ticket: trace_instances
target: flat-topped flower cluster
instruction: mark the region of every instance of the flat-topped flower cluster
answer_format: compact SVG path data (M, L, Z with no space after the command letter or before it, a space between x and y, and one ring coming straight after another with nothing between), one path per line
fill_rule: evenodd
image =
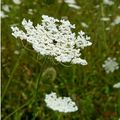
M80 9L80 6L78 6L75 0L64 0L64 2L68 4L69 7L77 9Z
M115 84L114 83L113 88L120 88L120 82L119 82Z
M45 99L45 103L46 101L47 106L55 111L63 112L67 113L68 112L74 112L78 110L78 108L75 103L75 102L72 101L70 97L62 97L64 98L60 97L57 97L56 93L53 92L49 94L46 94Z
M23 31L18 28L19 27L13 26L11 27L13 32L12 35L16 37L16 38L20 38L22 40L27 40L30 44L31 42L32 46L34 49L35 50L42 55L45 55L54 56L55 59L60 62L70 62L73 64L79 64L86 65L87 63L88 62L84 59L80 58L81 54L81 49L83 49L83 48L91 45L92 43L88 40L90 40L90 37L86 36L84 32L81 31L76 34L73 31L72 33L72 29L75 29L75 25L73 25L67 20L59 20L52 17L48 17L47 15L42 15L42 22L41 24L42 25L38 24L34 27L32 22L29 19L28 21L24 19L23 18L22 24L24 27L26 31L26 32Z
M104 62L104 64L102 66L105 70L107 74L111 72L115 72L114 71L119 69L119 65L116 61L116 58L114 58L108 57Z

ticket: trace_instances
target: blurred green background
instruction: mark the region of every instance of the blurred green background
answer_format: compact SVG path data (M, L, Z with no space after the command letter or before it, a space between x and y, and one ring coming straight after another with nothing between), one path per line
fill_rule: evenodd
M120 90L112 88L114 84L120 81L120 73L118 69L114 73L106 74L104 68L103 70L102 65L108 57L116 57L119 64L120 62L120 24L113 26L111 24L117 16L120 16L120 0L114 0L114 5L104 5L102 0L76 0L76 4L81 7L79 9L71 8L62 0L22 0L20 4L16 4L11 0L2 0L1 2L2 6L7 5L9 6L9 12L5 11L1 8L4 12L7 17L1 19L1 44L2 60L1 58L2 66L2 73L1 77L2 81L2 99L1 118L4 120L33 120L33 114L35 111L36 120L118 120L120 117ZM41 15L46 15L54 17L59 19L63 18L68 19L71 23L76 25L76 32L82 30L91 37L92 46L85 48L82 52L83 57L87 60L88 64L87 66L67 64L67 66L60 63L54 62L48 59L43 69L41 69L45 58L41 56L32 49L31 45L24 41L18 40L12 36L11 25L16 25L22 28L21 22L23 18L30 19L34 24L41 23ZM78 111L71 113L60 113L52 110L46 107L44 100L45 94L49 93L52 91L56 92L60 96L68 96L72 98L76 103L79 109ZM38 104L34 112L33 105L30 99L33 97L37 78L40 72L42 73L42 77L39 84L38 97ZM101 18L103 17L108 17L111 19L108 21L102 21ZM85 22L88 26L89 28L85 27L80 23Z

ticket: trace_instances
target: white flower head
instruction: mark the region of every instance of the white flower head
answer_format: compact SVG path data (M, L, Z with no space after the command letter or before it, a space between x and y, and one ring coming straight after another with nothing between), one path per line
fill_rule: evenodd
M22 1L20 0L13 0L14 3L18 5L21 4Z
M101 21L106 21L104 22L110 21L110 18L108 17L103 17L102 16Z
M1 49L2 51L6 49L4 46L1 46Z
M5 13L4 11L0 11L0 16L1 18L5 18L8 17Z
M112 26L120 24L120 16L116 16L116 17L112 23L111 24Z
M75 102L72 101L70 97L57 97L56 93L53 92L49 94L46 94L45 99L45 101L47 105L47 107L51 108L52 110L66 113L70 112L74 112L78 110L78 108L75 103Z
M66 3L72 4L76 4L76 1L74 0L65 0Z
M100 5L99 4L95 6L96 9L100 8Z
M79 6L75 4L68 4L69 7L76 9L80 9L80 6Z
M81 22L82 27L87 28L89 27L85 22Z
M119 66L117 62L116 63L116 58L112 58L108 57L107 60L105 60L104 64L101 66L105 69L106 73L108 73L113 72L118 69L119 69Z
M2 9L6 12L10 12L10 9L9 5L5 4L6 5L2 5Z
M119 4L118 9L120 9L120 5Z
M28 9L28 14L33 15L33 9Z
M109 31L110 29L110 27L106 27L105 30Z
M90 37L86 36L84 32L82 31L78 32L77 36L72 30L70 30L75 28L75 25L73 25L67 20L62 20L54 19L53 17L49 17L43 14L42 19L43 17L41 25L40 24L36 24L38 25L34 27L32 22L30 20L26 21L27 20L23 19L22 24L24 27L26 31L26 33L21 30L17 27L16 26L12 26L11 28L13 32L12 35L17 38L19 37L22 41L24 39L31 43L34 49L35 50L42 55L45 55L54 56L55 59L60 62L70 62L74 64L79 64L86 65L87 63L85 59L80 58L81 52L80 54L81 49L82 49L93 44L89 41L90 39Z
M114 4L114 2L110 0L103 0L103 2L105 5L109 5L110 6Z
M17 49L16 51L15 49L14 54L19 55L19 51Z
M120 82L119 82L115 84L112 86L115 88L120 88Z
M69 7L77 9L80 9L80 6L78 6L75 0L64 0L65 2L66 3L67 3Z

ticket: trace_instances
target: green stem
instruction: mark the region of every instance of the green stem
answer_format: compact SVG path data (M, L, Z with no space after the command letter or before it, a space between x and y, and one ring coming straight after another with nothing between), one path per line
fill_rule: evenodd
M8 88L12 80L14 74L19 64L19 62L23 55L24 51L24 49L22 49L21 53L18 59L17 60L16 64L15 64L11 74L10 75L10 76L4 90L2 95L1 102L3 101Z
M38 105L38 92L39 84L42 73L42 71L46 62L46 57L42 66L39 74L36 81L37 81L36 84L35 93L34 100L35 98L33 105L33 111L34 109L33 116L33 120L35 120L36 115L35 115L37 111L36 110L36 109Z
M61 16L61 12L64 5L64 1L62 0L59 6L55 12L54 16L55 14L55 17L59 17L57 15Z
M57 112L55 112L57 120L62 120L63 116L63 113L55 111Z
M61 112L59 116L58 114L58 120L61 120L62 119L62 115Z
M72 68L72 72L73 72L72 76L72 80L73 84L75 83L76 75L76 65L73 65Z
M102 28L103 36L103 41L102 39L103 43L102 41L102 46L104 46L105 50L108 50L107 42L106 39L106 35L105 26L105 22L103 20L102 25L103 30ZM101 16L104 17L105 15L104 6L105 5L101 4ZM109 51L107 51L107 52L108 52Z

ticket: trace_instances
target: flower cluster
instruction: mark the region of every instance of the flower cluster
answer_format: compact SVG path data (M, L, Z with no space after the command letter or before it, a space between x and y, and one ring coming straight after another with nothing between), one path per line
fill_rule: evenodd
M8 17L5 13L4 11L0 11L0 18L4 18Z
M117 62L116 63L116 58L112 58L108 57L107 60L105 60L104 64L101 66L105 69L106 73L108 73L113 72L118 69L119 69L119 66Z
M55 111L63 112L67 113L68 112L74 112L78 110L78 108L74 102L72 101L70 97L62 97L64 98L60 97L58 97L57 98L56 93L53 92L49 94L46 94L45 99L45 103L46 101L47 106Z
M102 17L101 20L102 21L106 22L111 20L110 19L109 17Z
M20 0L13 0L14 3L18 5L21 4L22 1Z
M114 26L115 25L116 25L120 24L120 16L116 16L116 17L112 23L110 24Z
M81 22L82 27L87 28L89 27L85 22Z
M103 3L106 5L110 5L110 6L114 4L114 2L110 0L103 0Z
M69 7L77 9L80 9L80 6L77 5L75 0L64 0L65 2L66 3L67 3Z
M115 84L112 86L115 88L120 88L120 82L119 82Z
M10 12L10 8L7 4L3 4L5 5L2 5L2 8L0 12L0 16L1 18L5 18L9 16L6 14Z
M62 20L54 19L53 17L49 17L43 14L42 19L43 17L41 25L40 24L36 24L38 25L34 27L32 22L30 20L26 21L27 20L23 19L22 24L24 27L26 31L26 33L19 29L18 27L14 26L11 27L13 32L12 35L16 37L17 38L19 37L22 41L23 39L27 40L30 44L31 42L32 46L34 49L35 50L42 55L45 55L54 56L57 61L62 62L70 62L74 64L79 64L86 65L87 63L85 59L80 58L81 53L79 51L85 47L90 46L92 43L88 40L90 40L90 37L86 36L84 32L80 31L77 36L71 29L75 28L75 25L73 25L67 20Z
M9 5L5 4L3 5L2 6L3 11L8 12L10 12L10 8Z

